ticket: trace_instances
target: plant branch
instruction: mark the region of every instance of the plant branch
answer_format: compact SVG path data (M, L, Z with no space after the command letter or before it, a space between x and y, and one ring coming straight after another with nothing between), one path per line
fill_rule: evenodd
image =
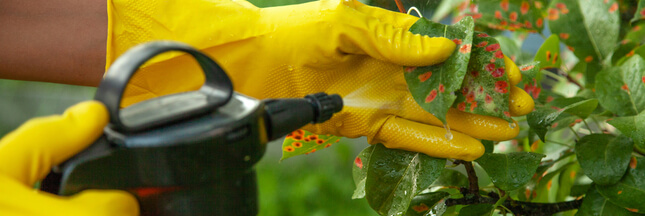
M566 72L564 70L558 69L558 74L567 78L567 82L568 81L574 84L580 88L580 90L583 90L584 88L579 82L572 77Z
M518 201L510 199L504 200L502 206L503 206L517 215L534 215L538 216L543 215L552 215L556 213L570 210L577 209L581 206L583 199L564 202L554 203L537 203ZM466 197L458 199L449 199L444 203L448 206L459 205L467 205L487 203L488 204L495 204L501 199L497 197L488 197L481 196L477 197Z
M478 181L472 162L460 160L455 160L453 164L463 164L468 175L469 184L469 188L460 188L460 192L463 194L463 198L455 199L447 199L445 202L446 206L481 204L493 204L497 208L501 208L511 212L517 215L534 215L538 216L545 215L552 215L556 213L580 208L583 199L578 200L554 203L536 203L519 201L511 199L508 194L501 190L499 192L503 195L501 196L494 192L490 192L486 195L481 195L479 190ZM560 159L568 156L569 152L566 152Z
M458 164L462 164L465 166L468 177L469 182L470 184L469 189L469 193L477 196L479 195L478 190L479 192L478 179L476 173L473 166L472 162L469 161L457 160L453 163Z

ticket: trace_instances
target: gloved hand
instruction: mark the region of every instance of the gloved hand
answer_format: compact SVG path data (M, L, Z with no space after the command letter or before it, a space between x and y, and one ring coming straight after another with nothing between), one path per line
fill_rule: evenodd
M435 117L421 109L413 100L404 79L403 66L425 66L442 62L453 53L456 44L445 38L433 38L412 34L407 30L419 18L364 5L356 0L325 0L296 5L259 9L245 1L209 1L199 0L177 1L136 1L114 0L108 8L109 24L107 67L121 54L134 45L154 40L173 40L185 42L211 55L231 77L236 91L258 98L302 97L308 94L323 91L342 95L347 106L326 123L307 126L306 129L319 134L330 134L353 138L366 135L370 143L382 142L387 147L420 152L436 157L475 160L485 151L477 139L504 140L516 137L519 127L509 127L509 123L501 119L465 113L453 109L448 112L447 121L454 137L451 141L444 138L446 131ZM203 75L195 62L188 56L174 53L160 56L148 62L135 76L126 91L122 107L155 96L197 89L203 82ZM520 115L533 109L530 97L519 88L511 90L511 98L522 99L524 110L513 114ZM513 67L517 78L519 72L514 64L508 64L510 74Z
M57 165L85 148L100 136L104 127L108 121L108 112L100 102L92 101L81 103L69 108L62 116L52 116L33 119L25 123L19 128L0 139L0 215L6 216L15 215L63 215L67 216L86 215L99 215L103 216L114 215L138 215L139 211L137 200L126 192L116 191L87 190L70 197L61 197L31 188L37 182L44 178L53 166Z

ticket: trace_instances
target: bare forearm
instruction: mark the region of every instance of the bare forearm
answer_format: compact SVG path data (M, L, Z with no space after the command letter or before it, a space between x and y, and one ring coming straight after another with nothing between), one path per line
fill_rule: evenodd
M22 1L18 0L5 0L0 2L0 78L52 82L78 85L97 86L105 70L105 55L107 32L106 0L61 0L57 1L41 0Z

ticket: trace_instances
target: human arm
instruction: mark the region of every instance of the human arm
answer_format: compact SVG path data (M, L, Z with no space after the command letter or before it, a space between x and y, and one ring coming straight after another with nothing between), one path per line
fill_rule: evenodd
M86 0L82 1L68 0L53 1L41 0L20 1L16 0L0 1L0 65L0 79L11 79L51 82L78 85L97 86L100 81L105 70L105 42L107 38L107 17L105 0Z

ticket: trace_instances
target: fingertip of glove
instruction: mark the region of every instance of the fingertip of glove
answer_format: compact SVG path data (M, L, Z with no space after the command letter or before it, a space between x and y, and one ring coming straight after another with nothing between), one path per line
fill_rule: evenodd
M511 93L509 96L510 103L509 107L509 111L512 116L521 116L526 115L532 111L533 111L535 105L532 97L522 89L513 85L511 88Z
M420 45L421 51L418 55L420 59L419 65L409 65L412 66L424 66L437 64L442 62L448 59L453 53L457 45L451 40L447 38L441 37L431 37L418 35L420 36Z

